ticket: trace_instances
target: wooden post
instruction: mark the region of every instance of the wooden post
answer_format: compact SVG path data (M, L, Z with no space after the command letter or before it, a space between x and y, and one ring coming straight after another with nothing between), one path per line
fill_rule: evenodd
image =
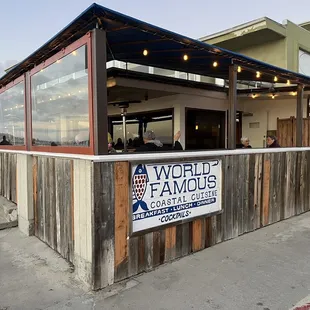
M235 149L236 147L236 116L237 94L237 69L236 65L232 64L229 68L229 105L228 132L228 148L231 149Z
M108 154L108 109L107 86L107 76L106 63L107 59L106 46L106 34L104 30L98 29L94 29L92 32L92 76L93 106L93 121L94 143L94 151L95 155L99 155Z
M297 98L296 117L296 146L298 147L302 147L303 137L303 96L304 86L302 85L298 85L297 92Z

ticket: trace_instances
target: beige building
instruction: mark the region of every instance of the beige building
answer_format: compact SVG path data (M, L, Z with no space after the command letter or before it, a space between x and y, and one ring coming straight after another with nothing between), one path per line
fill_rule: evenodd
M202 41L222 47L245 55L260 60L264 62L306 75L310 75L310 22L305 23L298 25L290 21L286 20L281 24L266 17L265 17L201 38ZM253 146L258 147L264 146L267 132L271 132L278 133L277 119L286 119L296 116L296 92L291 91L282 93L272 88L280 85L273 85L269 84L270 89L265 92L255 93L255 85L252 90L252 94L245 96L239 97L239 108L243 111L242 126L242 130L243 134L249 137ZM304 117L308 117L309 112L308 101L308 95L305 91L304 102ZM242 88L249 87L243 85Z
M286 20L281 24L266 17L259 19L201 38L201 40L207 43L212 44L234 51L265 62L277 66L299 73L310 75L310 22L305 23L298 25L288 20Z

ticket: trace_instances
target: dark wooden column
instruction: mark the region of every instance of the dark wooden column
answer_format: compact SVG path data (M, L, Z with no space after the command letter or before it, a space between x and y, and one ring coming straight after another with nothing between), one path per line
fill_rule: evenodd
M298 85L297 92L297 97L296 116L296 146L298 147L302 147L303 137L303 100L304 86L302 85Z
M93 120L94 142L94 151L95 155L101 155L108 154L108 111L107 84L107 76L106 63L107 59L106 50L106 34L104 30L98 29L94 29L92 32L92 64L93 108Z
M237 94L237 66L233 64L229 67L229 96L228 127L228 149L235 149L236 147L236 116Z

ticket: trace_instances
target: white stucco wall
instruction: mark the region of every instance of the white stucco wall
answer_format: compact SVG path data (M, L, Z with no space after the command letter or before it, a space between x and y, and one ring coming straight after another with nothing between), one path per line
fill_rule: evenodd
M243 99L239 99L239 103L243 111L253 113L253 116L247 116L243 117L243 136L247 136L250 140L253 147L264 147L265 145L264 141L268 130L277 130L277 118L283 119L288 118L292 116L296 116L296 103L297 97L288 97L290 98L276 99L261 99L257 98L255 99L249 98ZM259 123L259 128L250 128L250 123ZM308 100L304 99L304 118L306 115L306 109L307 101Z

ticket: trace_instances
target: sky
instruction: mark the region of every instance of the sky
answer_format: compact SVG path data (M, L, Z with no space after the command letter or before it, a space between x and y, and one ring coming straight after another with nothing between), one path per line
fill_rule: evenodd
M190 37L197 38L233 27L252 20L266 16L281 23L285 18L295 23L301 23L310 20L310 0L259 0L255 1L243 0L190 0L158 0L154 1L142 0L97 0L97 3L125 14ZM0 42L0 77L4 69L24 59L47 41L70 22L90 5L93 1L83 0L0 0L1 7L0 14L0 27L1 31Z

